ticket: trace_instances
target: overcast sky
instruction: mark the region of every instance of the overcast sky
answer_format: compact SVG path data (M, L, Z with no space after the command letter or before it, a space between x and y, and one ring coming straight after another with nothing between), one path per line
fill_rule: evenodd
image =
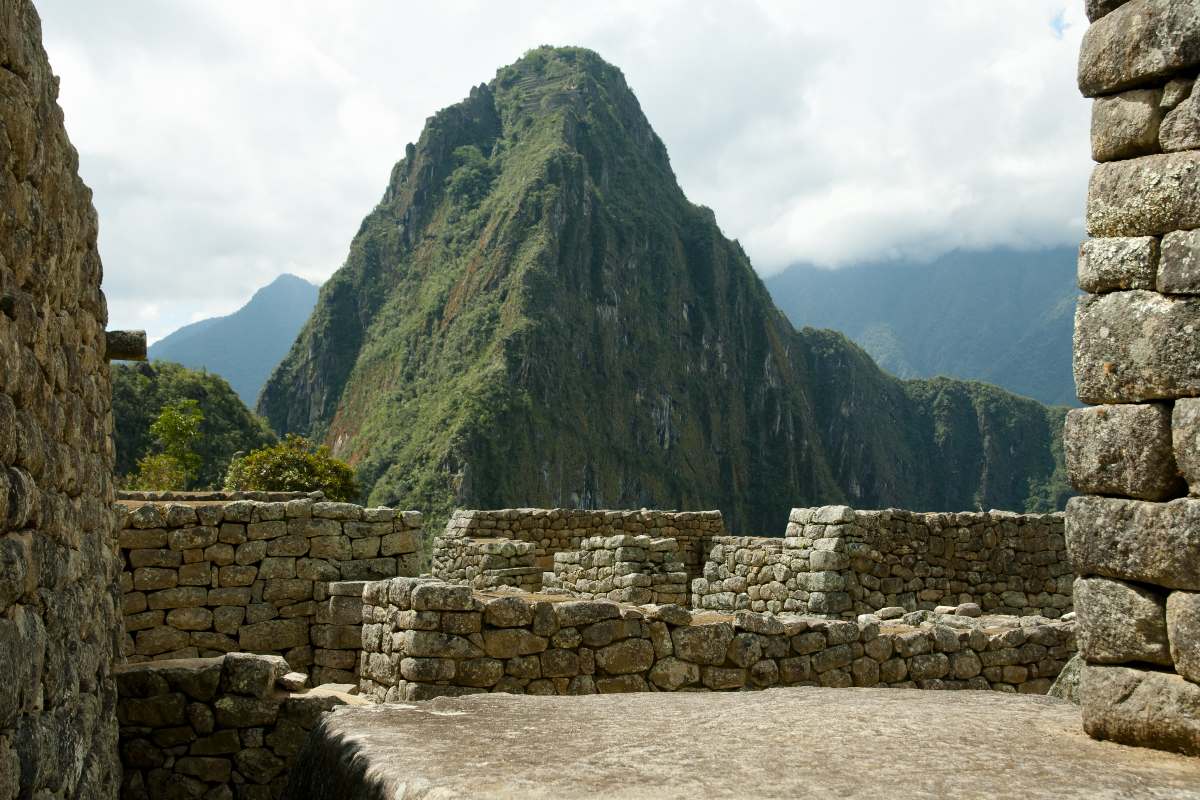
M362 2L327 3L226 0L39 0L46 46L61 83L61 104L100 218L100 243L112 328L146 328L153 340L192 320L232 311L278 274L289 271L319 283L341 265L360 220L380 198L392 166L432 112L459 100L529 48L542 44L587 46L621 68L665 145L690 200L712 207L725 233L740 240L763 276L800 260L831 266L898 255L935 255L957 247L1041 247L1080 240L1088 160L1088 107L1075 90L1075 60L1086 23L1079 0L978 0L714 2Z

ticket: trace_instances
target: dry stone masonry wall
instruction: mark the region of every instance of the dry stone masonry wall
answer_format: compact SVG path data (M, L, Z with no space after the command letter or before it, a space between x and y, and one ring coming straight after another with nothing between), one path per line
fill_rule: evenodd
M339 583L414 574L421 531L421 514L303 498L282 502L239 501L224 503L119 503L118 510L127 658L132 661L204 657L236 651L280 654L297 670L311 670L317 682L352 681L356 652L360 648L357 606L348 614L343 606L360 602L361 586L339 587Z
M1057 618L1071 610L1072 571L1066 560L1062 514L1021 515L1008 512L920 513L896 510L856 511L842 505L791 510L785 538L713 537L702 576L692 582L692 607L717 610L787 611L846 618L896 606L912 611L973 602L989 613Z
M1200 69L1200 3L1165 0L1088 3L1090 20L1079 59L1079 87L1093 101L1092 154L1097 163L1088 189L1087 216L1089 239L1080 247L1079 285L1087 294L1080 299L1075 319L1074 372L1079 398L1092 406L1068 414L1064 439L1070 476L1081 496L1069 501L1066 518L1067 548L1079 577L1074 590L1083 667L1081 693L1085 729L1094 737L1200 755L1200 483L1200 93L1194 88Z
M331 686L305 691L303 674L288 672L289 667L281 657L236 653L211 658L171 660L122 665L115 669L120 698L116 710L120 725L121 756L125 770L120 795L125 800L154 800L158 798L245 798L249 800L267 800L282 796L289 770L309 731L315 727L322 713L340 705L354 705L366 702Z
M608 537L597 536L584 539L579 550L559 552L554 555L554 570L543 577L543 589L551 589L587 599L604 599L637 604L647 603L685 605L687 601L687 574L679 556L679 548L676 540L668 538L653 539L646 535L636 536L626 534Z
M102 267L96 247L97 221L89 190L77 176L77 155L67 137L57 99L58 85L43 51L39 18L28 0L0 1L0 689L0 800L21 797L112 798L121 778L117 752L116 693L110 670L121 646L117 559L112 514L114 457L109 435L112 427L110 375L106 362L106 301L100 289Z
M675 539L678 543L681 559L690 577L700 575L710 537L724 533L723 519L719 511L689 512L655 511L594 511L575 509L506 509L502 510L464 510L454 512L443 534L435 541L432 572L438 578L460 581L465 579L464 546L459 539L509 539L533 544L539 583L541 573L554 570L554 553L579 550L584 539L597 536L605 537L623 534Z
M502 538L441 537L436 544L433 557L434 573L445 580L472 586L478 589L509 586L535 591L540 587L542 571L537 565L536 545L531 542Z
M693 613L678 606L633 606L606 601L505 593L475 593L469 588L425 578L399 578L365 584L360 694L380 701L411 701L471 693L585 694L638 691L735 690L787 685L832 686L888 686L930 689L981 689L1045 693L1074 650L1074 623L1037 618L973 617L919 612L887 621L869 615L853 622L741 611L735 614Z

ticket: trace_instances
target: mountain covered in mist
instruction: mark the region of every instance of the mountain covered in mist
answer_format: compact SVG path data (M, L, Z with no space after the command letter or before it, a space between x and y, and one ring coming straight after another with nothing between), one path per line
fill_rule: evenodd
M720 508L736 533L779 534L791 506L840 502L866 507L897 505L915 509L1026 508L1058 504L1062 487L1053 441L1062 413L983 384L951 380L901 381L882 372L864 351L837 332L794 327L774 304L739 244L722 236L711 210L688 202L677 182L664 147L619 71L587 49L541 47L507 67L461 102L437 113L393 169L381 201L365 216L344 264L322 288L313 315L262 391L258 408L279 433L297 432L324 440L356 466L371 501L443 514L451 507L535 506Z
M774 301L796 325L830 328L841 331L866 350L882 368L902 378L944 376L982 380L1049 404L1078 405L1071 369L1073 318L1077 294L1075 248L1055 248L1028 252L1005 249L951 252L930 261L902 260L856 264L832 270L799 264L765 280Z

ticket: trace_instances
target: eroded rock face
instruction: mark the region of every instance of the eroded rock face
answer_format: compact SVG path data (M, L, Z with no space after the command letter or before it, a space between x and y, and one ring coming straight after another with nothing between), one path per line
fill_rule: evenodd
M1084 667L1081 687L1083 720L1086 731L1094 737L1121 743L1153 747L1200 756L1200 686L1174 674L1119 666L1088 665Z
M1146 290L1081 296L1076 311L1074 341L1074 373L1078 395L1086 404L1127 403L1200 394L1200 298L1172 298Z
M1064 431L1064 447L1069 475L1076 490L1085 493L1119 495L1152 500L1168 499L1183 494L1183 484L1178 475L1171 443L1171 410L1166 404L1136 404L1105 405L1073 410L1068 413Z
M1086 96L1093 97L1153 82L1200 62L1200 17L1195 0L1131 0L1094 21L1085 34L1080 53L1078 79L1080 91ZM1111 2L1096 2L1088 9L1097 11L1113 6Z
M1119 581L1100 578L1076 579L1074 590L1075 606L1078 622L1077 637L1081 653L1089 663L1145 662L1171 666L1172 660L1168 645L1166 613L1166 598L1144 588Z
M111 510L113 459L109 444L111 389L105 354L106 305L100 289L101 265L96 248L97 223L90 192L77 175L77 158L64 129L55 80L43 49L38 15L27 0L0 2L0 254L0 511L0 761L0 797L116 797L120 777L112 664L120 648L121 626Z

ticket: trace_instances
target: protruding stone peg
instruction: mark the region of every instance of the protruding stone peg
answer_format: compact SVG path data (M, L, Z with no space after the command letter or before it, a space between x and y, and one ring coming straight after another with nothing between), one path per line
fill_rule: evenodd
M106 331L106 360L111 361L145 361L147 357L147 339L145 331L137 330L133 331Z

